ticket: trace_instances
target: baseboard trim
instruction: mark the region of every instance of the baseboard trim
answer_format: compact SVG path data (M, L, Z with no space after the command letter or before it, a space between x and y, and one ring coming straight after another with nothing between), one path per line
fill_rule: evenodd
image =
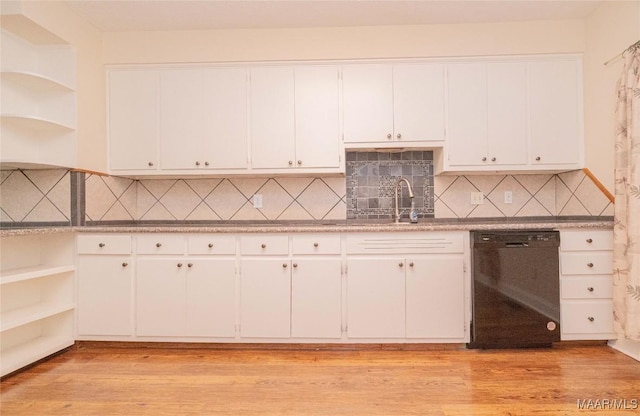
M640 362L640 341L636 341L625 339L618 339L616 340L612 340L608 343L610 347Z

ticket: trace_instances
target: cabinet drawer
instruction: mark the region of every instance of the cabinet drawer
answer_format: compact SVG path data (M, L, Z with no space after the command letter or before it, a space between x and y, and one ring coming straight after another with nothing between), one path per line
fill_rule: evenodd
M340 254L341 250L340 245L340 237L337 235L294 235L292 238L292 251L294 255L329 254Z
M413 232L411 233L370 233L348 235L346 239L346 249L348 254L400 254L404 255L413 254L452 253L464 253L464 233L458 232Z
M612 299L612 281L610 275L605 275L603 276L575 277L569 277L561 279L561 293L563 299Z
M131 254L132 239L130 235L79 235L77 238L77 249L79 254Z
M136 252L139 254L183 254L184 250L184 237L180 235L156 234L150 234L146 235L139 235L136 240L137 244L137 248Z
M562 251L574 251L597 250L612 250L613 246L613 232L609 230L570 230L568 231L561 231L561 241L560 246Z
M244 236L240 237L240 250L242 255L288 255L288 235L252 235L250 236Z
M613 322L612 301L604 301L582 302L579 301L562 303L562 332L568 334L588 334L609 333L613 332Z
M611 274L613 269L613 257L612 252L591 252L583 253L561 253L560 258L561 268L561 272L563 275L604 274Z
M204 255L208 254L213 255L235 255L236 251L236 241L235 236L231 235L220 236L216 235L189 235L187 238L188 253L195 255Z

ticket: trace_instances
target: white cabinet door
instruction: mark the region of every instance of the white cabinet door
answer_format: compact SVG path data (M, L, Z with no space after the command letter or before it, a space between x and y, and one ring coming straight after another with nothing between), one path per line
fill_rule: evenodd
M78 280L77 331L79 335L107 335L128 336L133 334L132 314L133 272L134 268L130 256L79 256L78 265Z
M463 338L465 334L464 303L465 296L464 289L463 259L459 257L431 257L422 259L407 259L408 266L406 276L406 324L407 338L448 338Z
M449 99L448 110L448 142L449 164L454 166L463 165L476 165L489 162L487 151L487 116L488 112L487 101L487 71L485 63L473 63L469 64L452 64L448 66L448 93Z
M581 80L579 63L574 60L558 60L543 62L533 62L529 64L529 96L531 135L531 162L537 165L574 164L579 164L579 148L582 137L581 121Z
M338 66L300 66L295 68L295 166L304 168L315 167L338 167L340 163L340 123L338 77Z
M444 66L440 64L395 64L393 68L393 109L394 139L398 141L424 141L443 140L445 136L444 93Z
M109 141L110 169L115 170L155 170L158 166L159 116L159 76L158 71L150 70L116 70L109 72Z
M295 134L294 103L294 69L290 67L260 67L251 70L251 104L250 119L251 157L253 168L285 168L295 166L295 150L294 146Z
M393 77L392 66L387 64L356 64L342 66L343 95L344 141L349 143L387 141L392 140L393 136Z
M348 323L347 332L349 338L405 338L405 262L403 258L385 259L368 259L347 259L347 307Z
M201 151L203 118L203 77L202 70L196 69L169 69L160 72L160 115L161 169L194 169L204 164L206 157Z
M203 108L204 118L203 130L202 157L204 163L209 162L209 168L233 169L247 168L248 163L248 118L247 114L248 98L247 93L248 89L247 70L240 68L217 68L204 70L203 86L204 102Z
M236 266L235 259L187 259L186 286L186 328L185 335L190 336L213 337L235 337L236 279Z
M136 334L140 336L179 336L184 334L186 306L185 301L185 272L186 266L183 258L145 259L138 258L137 265L136 306Z
M240 331L241 337L248 338L256 337L271 338L286 338L290 336L291 277L290 268L290 261L286 259L242 259L241 263L240 278Z
M291 337L310 338L341 338L341 260L337 258L326 258L306 259L294 258L292 266L292 294L291 317Z
M526 70L526 63L493 63L487 65L487 122L488 136L487 159L493 163L500 165L527 165L527 119Z

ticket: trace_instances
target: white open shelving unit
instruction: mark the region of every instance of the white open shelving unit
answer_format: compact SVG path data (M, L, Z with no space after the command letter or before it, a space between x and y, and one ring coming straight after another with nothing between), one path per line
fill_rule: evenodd
M0 322L0 375L3 376L74 344L74 321L75 305L74 288L75 270L73 233L69 232L48 234L2 237L0 244Z
M5 166L14 167L55 166L74 167L76 163L77 145L76 52L73 46L66 44L60 44L61 39L52 34L49 38L41 36L37 38L24 37L3 28L1 32L0 86L2 91L0 111L0 120L2 137L0 162ZM14 24L9 26L24 36L24 32L17 30Z

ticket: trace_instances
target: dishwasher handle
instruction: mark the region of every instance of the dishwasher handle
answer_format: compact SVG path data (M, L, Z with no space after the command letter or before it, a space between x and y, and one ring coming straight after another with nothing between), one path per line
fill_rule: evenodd
M506 242L505 245L505 247L510 248L518 248L529 247L529 244L525 242Z

